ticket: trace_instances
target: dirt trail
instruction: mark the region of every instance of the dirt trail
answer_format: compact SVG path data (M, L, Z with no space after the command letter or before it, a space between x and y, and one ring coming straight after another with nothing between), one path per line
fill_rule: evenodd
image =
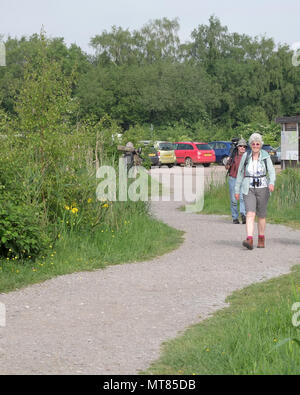
M146 368L159 356L161 343L175 336L189 326L225 306L225 298L234 291L250 284L289 272L292 265L300 262L300 232L278 225L267 225L267 249L244 250L241 245L245 230L243 225L233 225L228 217L200 215L177 210L181 202L153 202L153 214L171 226L185 231L185 241L177 250L151 261L120 265L93 272L85 272L62 276L21 290L0 295L0 302L5 303L7 311L6 327L0 329L0 374L134 374Z

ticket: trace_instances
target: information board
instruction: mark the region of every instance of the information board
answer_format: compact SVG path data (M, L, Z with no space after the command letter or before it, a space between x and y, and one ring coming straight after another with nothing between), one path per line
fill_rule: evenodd
M298 161L299 157L299 135L298 131L281 131L281 160L293 160Z

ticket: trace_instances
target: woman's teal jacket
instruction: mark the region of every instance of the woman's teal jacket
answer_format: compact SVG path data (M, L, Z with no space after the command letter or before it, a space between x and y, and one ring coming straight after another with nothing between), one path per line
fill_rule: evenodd
M238 194L242 193L247 195L249 191L250 181L253 178L246 177L244 176L248 176L247 167L245 170L245 163L247 156L247 151L241 159L237 175L235 186L235 193ZM276 176L274 167L271 159L267 151L261 149L258 159L262 164L265 169L265 158L267 163L267 168L266 173L267 175L268 185L275 185ZM252 150L248 158L248 162L252 157Z

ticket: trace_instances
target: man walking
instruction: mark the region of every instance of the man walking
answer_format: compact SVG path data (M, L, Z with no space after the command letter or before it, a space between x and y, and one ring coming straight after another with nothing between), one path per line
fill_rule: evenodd
M235 186L237 175L238 170L241 159L243 155L246 151L247 145L246 141L243 138L238 141L237 147L234 151L225 167L229 172L229 186L231 210L233 222L233 224L239 224L238 202L235 197ZM242 194L240 194L240 204L239 209L241 215L242 223L246 225L246 215L245 206Z

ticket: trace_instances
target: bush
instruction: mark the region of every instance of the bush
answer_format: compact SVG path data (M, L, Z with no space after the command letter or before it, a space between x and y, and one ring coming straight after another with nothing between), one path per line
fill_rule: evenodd
M61 70L61 65L55 61L50 62L47 56L49 48L47 40L41 36L38 57L27 62L24 71L24 81L15 106L16 116L11 120L0 113L1 138L0 153L0 183L3 191L0 202L0 254L7 257L14 254L22 257L39 255L51 241L53 243L60 231L74 232L72 231L92 230L100 224L106 223L115 227L123 216L115 205L96 201L95 196L97 184L96 169L103 164L116 165L118 154L116 148L118 141L114 138L120 131L117 125L107 115L100 120L86 119L80 124L73 124L78 108L78 103L71 98L71 85L74 81L65 78Z
M46 250L50 243L50 238L44 226L42 228L41 217L41 213L36 208L14 200L14 198L8 193L3 193L3 186L1 187L0 208L0 251L2 256L9 257L19 257L17 258L35 257Z

